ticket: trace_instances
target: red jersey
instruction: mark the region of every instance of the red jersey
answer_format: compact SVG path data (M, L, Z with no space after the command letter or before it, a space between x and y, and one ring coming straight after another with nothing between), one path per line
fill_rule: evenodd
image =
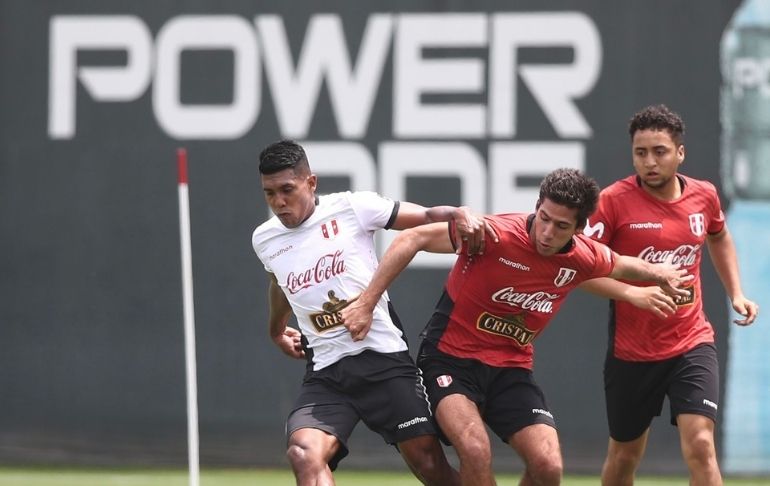
M688 297L677 302L677 312L669 318L661 319L650 312L639 309L626 302L613 302L614 310L611 314L610 327L610 344L615 358L632 361L653 361L665 359L685 353L699 344L714 342L713 329L703 313L700 274L702 251L707 235L721 232L725 223L716 189L711 183L678 175L683 190L681 197L672 201L662 201L648 194L641 186L636 176L630 176L611 185L602 191L597 211L590 217L584 233L611 247L618 254L635 256L654 263L663 261L670 255L694 276Z
M507 214L485 217L500 237L500 242L496 244L487 238L485 254L470 257L464 254L458 257L446 283L446 292L425 331L425 338L443 352L456 357L476 359L490 366L532 368L533 360L533 341L547 325L558 310L567 294L584 280L608 275L614 266L616 255L608 247L597 243L582 235L576 235L560 253L547 257L539 255L529 237L530 218L525 214Z

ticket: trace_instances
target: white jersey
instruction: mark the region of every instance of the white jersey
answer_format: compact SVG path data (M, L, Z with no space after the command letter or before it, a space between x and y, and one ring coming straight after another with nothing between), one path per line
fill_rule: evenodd
M312 215L297 228L286 228L275 216L261 225L253 233L252 244L266 271L273 274L290 303L308 347L306 355L314 370L320 370L347 356L358 354L368 349L384 353L400 352L407 349L402 330L393 323L388 310L388 297L386 292L375 307L371 329L364 340L355 342L340 321L339 311L360 295L369 283L378 263L374 243L375 230L387 228L392 224L399 204L372 192L346 192L321 196Z

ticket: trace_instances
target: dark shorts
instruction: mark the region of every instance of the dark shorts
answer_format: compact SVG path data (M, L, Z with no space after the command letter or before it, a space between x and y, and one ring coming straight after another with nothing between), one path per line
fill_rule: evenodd
M360 419L372 430L382 436L387 443L394 444L419 436L437 433L423 384L422 376L407 351L388 354L365 351L359 355L346 357L334 364L317 372L311 371L305 377L301 390L287 421L287 438L295 431L302 428L316 428L335 436L340 442L340 450L328 464L333 471L341 459L348 454L347 441Z
M531 370L520 368L505 368L493 367L476 360L455 357L441 352L428 342L424 340L417 362L423 372L426 386L433 410L444 397L453 394L461 394L477 404L484 421L501 440L506 443L514 433L530 425L543 424L556 428L555 422L546 402L543 392L534 380ZM445 436L441 439L448 443Z
M640 437L650 425L653 418L661 414L664 397L668 396L670 402L671 422L675 426L678 414L694 414L706 416L716 421L719 395L719 372L716 348L711 344L702 344L682 355L665 360L652 362L635 362L620 360L610 355L606 359L604 372L606 405L610 436L617 441L630 441Z

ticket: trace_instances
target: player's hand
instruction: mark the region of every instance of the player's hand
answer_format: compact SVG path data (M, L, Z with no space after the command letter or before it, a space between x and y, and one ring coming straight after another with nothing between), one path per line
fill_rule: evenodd
M302 359L305 357L305 353L302 347L301 340L301 333L297 329L290 327L286 327L283 333L272 338L274 342L284 354L297 359Z
M662 319L674 314L677 309L674 299L662 289L658 286L651 286L643 287L631 286L628 291L629 298L629 302L638 308L652 312L658 317Z
M686 268L682 268L680 263L673 264L673 255L667 258L663 263L656 264L659 274L658 282L660 286L666 293L675 298L687 298L690 294L690 290L682 287L694 279L694 275L690 274Z
M733 322L741 326L747 326L752 324L758 315L759 307L756 303L746 298L742 295L732 300L731 304L734 310L739 314L745 317L744 319L735 319Z
M364 339L368 333L372 324L374 307L358 298L356 298L346 307L340 311L340 314L343 324L350 334L354 341L360 341Z
M483 254L485 249L485 238L487 233L495 243L499 243L499 238L492 226L484 219L482 215L474 213L467 207L463 206L458 208L454 215L455 229L455 241L463 243L458 245L456 253L461 253L463 247L465 247L468 255Z

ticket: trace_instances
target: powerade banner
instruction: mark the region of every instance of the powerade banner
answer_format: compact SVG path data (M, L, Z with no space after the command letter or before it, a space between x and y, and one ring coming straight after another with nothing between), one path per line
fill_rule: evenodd
M626 122L644 105L664 102L683 115L688 127L686 174L720 183L720 38L738 2L655 1L451 2L217 2L68 2L4 0L0 6L0 308L0 463L183 464L186 459L185 380L175 163L176 147L188 149L197 346L201 460L205 464L285 465L283 423L299 387L305 364L285 358L267 338L267 279L249 244L252 229L269 215L259 183L256 157L263 146L280 138L294 138L306 146L322 192L365 189L424 204L464 204L485 212L531 211L542 175L559 166L583 169L605 185L632 172ZM598 472L607 446L601 373L606 344L606 302L577 292L537 343L536 374L557 420L568 472ZM452 258L420 257L389 292L405 326L413 353L440 290ZM683 472L677 437L665 411L655 422L642 472ZM404 467L398 455L361 424L342 467ZM709 264L704 270L705 309L717 331L721 360L726 363L728 327L724 293ZM506 470L520 468L505 445L496 445L496 466ZM378 241L383 249L393 236Z
M724 32L721 44L721 56L723 80L721 102L722 128L722 172L725 191L734 199L728 214L728 220L733 234L744 287L765 313L770 307L770 258L765 250L770 242L770 231L765 223L770 217L770 1L747 0L742 3ZM730 334L726 388L724 468L730 473L770 473L770 364L765 355L770 342L770 330L767 318L761 313L755 325ZM730 307L732 320L740 318Z

